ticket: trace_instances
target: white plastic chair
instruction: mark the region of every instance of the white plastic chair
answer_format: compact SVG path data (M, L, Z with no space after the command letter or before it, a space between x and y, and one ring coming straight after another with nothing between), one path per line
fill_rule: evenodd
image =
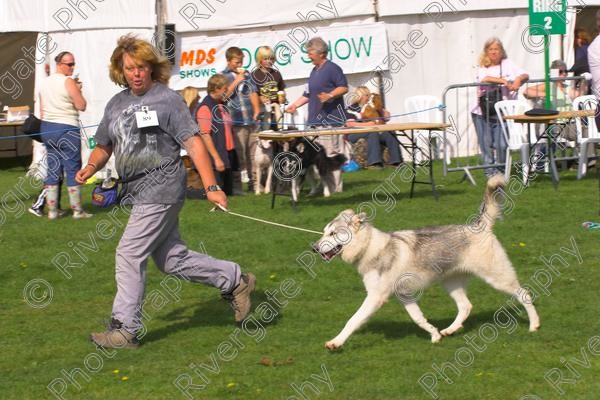
M529 144L527 140L527 133L524 124L518 123L511 119L507 120L503 119L505 115L519 115L532 108L527 102L519 100L504 100L496 103L495 108L503 134L507 143L505 171L505 179L509 181L512 161L511 151L519 150L521 154L521 159L523 174L523 182L527 185L529 168Z
M409 113L408 118L413 122L442 122L443 115L441 110L437 108L442 102L437 97L429 95L418 95L416 96L412 96L405 99L405 110ZM431 141L435 136L428 131L423 131L417 130L414 132L415 136L415 143L426 143L431 147ZM450 144L444 141L442 135L439 135L439 139L438 144L440 143L445 147L446 163L450 165L451 151ZM438 145L437 151L442 153L444 149Z
M587 174L588 150L588 146L594 146L594 143L600 143L600 134L596 125L595 119L594 115L589 117L576 118L577 141L579 149L579 164L578 168L577 179L580 179ZM576 110L596 110L598 103L598 101L595 95L586 95L584 96L579 96L573 100L573 108ZM582 137L582 119L585 118L587 122L587 127L588 137L586 138Z

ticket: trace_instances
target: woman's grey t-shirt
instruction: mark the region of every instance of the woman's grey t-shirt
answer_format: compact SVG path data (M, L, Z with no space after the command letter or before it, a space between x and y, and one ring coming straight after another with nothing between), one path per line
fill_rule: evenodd
M125 184L124 191L125 203L142 204L172 204L184 201L186 174L181 161L180 152L183 142L195 134L198 130L182 97L174 91L162 84L155 82L148 92L140 96L134 96L128 88L115 95L108 103L94 138L99 145L112 146L117 172L122 180L144 175ZM144 112L156 111L159 125L139 128L136 119L136 112Z

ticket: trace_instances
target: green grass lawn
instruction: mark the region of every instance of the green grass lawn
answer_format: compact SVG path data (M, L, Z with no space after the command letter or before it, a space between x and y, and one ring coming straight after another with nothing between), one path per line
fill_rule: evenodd
M147 274L146 333L138 350L100 351L87 340L90 332L102 329L102 320L109 318L114 294L114 255L121 231L106 239L98 237L97 226L103 220L111 221L107 210L95 209L93 219L76 221L69 217L53 221L34 217L26 212L17 217L21 200L27 208L37 190L24 183L21 194L17 187L24 168L5 163L0 173L1 195L11 192L18 197L4 196L4 223L0 226L2 301L0 312L2 339L0 386L1 399L53 399L49 384L66 399L305 399L597 399L600 391L600 348L593 337L599 335L598 264L600 232L583 230L581 222L598 219L598 185L593 168L585 179L577 182L574 171L562 172L559 189L554 191L549 176L537 177L525 191L511 196L512 209L494 229L511 258L522 284L527 284L539 291L535 303L543 323L539 332L529 333L526 314L519 315L507 305L508 297L473 279L468 292L474 308L462 331L433 346L428 335L412 322L395 296L337 352L328 352L323 344L339 332L364 299L364 289L357 271L335 258L330 264L317 259L310 274L296 260L308 250L316 235L274 227L220 213L209 213L210 206L204 201L187 201L180 217L180 231L190 248L235 261L259 278L253 305L262 306L242 328L234 325L232 312L214 289L183 282L178 292L165 288L169 283L150 261ZM409 185L393 178L401 192L384 206L382 186L393 192L384 182L393 169L346 174L344 192L327 199L303 197L295 211L286 197L277 197L275 209L270 209L270 197L249 195L230 198L230 208L239 213L320 231L341 209L352 208L374 213L373 222L381 230L399 230L431 225L463 223L478 210L484 189L482 172L474 172L479 186L459 182L459 172L442 178L440 165L435 165L441 198L435 202L427 186L418 186L413 200L408 198ZM438 284L426 290L419 304L430 322L442 330L455 318L455 304ZM70 279L52 263L62 253L81 266L69 269ZM503 307L516 317L516 323L494 320L494 314ZM173 381L196 385L187 397L174 386ZM554 258L555 275L542 261L560 253L567 265ZM34 289L35 279L47 281L53 292L40 285L24 299L24 288ZM565 251L575 242L582 262ZM91 187L84 188L85 207L91 211L89 198ZM119 210L114 217L124 225L127 215ZM71 247L74 243L87 260L82 262ZM97 245L83 248L78 242L90 243L90 234ZM545 378L561 382L555 389ZM379 187L378 204L371 195ZM429 394L419 382L433 387ZM295 391L293 385L304 390L303 397ZM546 293L538 286L546 282Z

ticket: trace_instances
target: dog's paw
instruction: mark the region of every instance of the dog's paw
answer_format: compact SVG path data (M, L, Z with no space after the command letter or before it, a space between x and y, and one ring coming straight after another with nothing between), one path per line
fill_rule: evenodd
M531 324L529 330L531 332L535 332L540 328L540 324L539 322L535 324Z
M325 347L329 350L336 350L342 347L342 344L337 342L333 340L332 340L325 343Z
M462 328L462 325L459 326L455 328L451 326L441 331L440 332L442 336L450 336L452 335L460 329Z
M432 336L431 341L433 343L439 343L441 341L442 337L442 336L437 330L430 336Z

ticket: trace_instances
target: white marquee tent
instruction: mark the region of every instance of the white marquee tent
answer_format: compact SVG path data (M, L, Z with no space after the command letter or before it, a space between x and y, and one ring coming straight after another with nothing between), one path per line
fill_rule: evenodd
M107 70L108 60L118 37L129 32L154 40L157 21L174 25L174 33L169 30L164 34L176 37L176 58L171 86L177 90L189 84L202 87L208 74L220 71L224 65L224 48L229 45L239 45L248 51L247 63L252 61L253 50L260 45L279 46L278 57L288 61L288 65L279 65L287 84L288 98L295 99L301 92L312 67L304 60L298 44L310 36L321 35L332 44L331 58L345 69L351 88L365 84L376 90L373 70L384 70L386 107L395 115L404 113L404 99L414 95L427 94L440 97L444 88L451 84L474 82L478 56L486 39L495 35L502 40L511 59L528 70L532 78L543 78L543 53L539 52L540 44L526 34L529 22L527 1L507 0L501 4L480 0L399 1L395 0L283 0L276 2L261 0L159 0L155 2L144 0L113 1L99 0L32 0L25 2L0 0L0 32L38 32L35 79L37 84L45 76L44 65L60 51L69 50L75 54L77 61L76 71L84 85L84 94L88 101L88 110L80 116L88 134L93 134L108 99L120 89L109 81ZM577 11L585 11L600 5L600 1L569 0L567 36L551 36L550 51L552 60L563 56L570 66L572 62L572 32ZM466 153L477 153L476 142L472 140ZM210 49L215 49L212 62L208 65ZM467 135L471 131L467 126L459 127ZM468 115L468 109L462 109L461 113Z

